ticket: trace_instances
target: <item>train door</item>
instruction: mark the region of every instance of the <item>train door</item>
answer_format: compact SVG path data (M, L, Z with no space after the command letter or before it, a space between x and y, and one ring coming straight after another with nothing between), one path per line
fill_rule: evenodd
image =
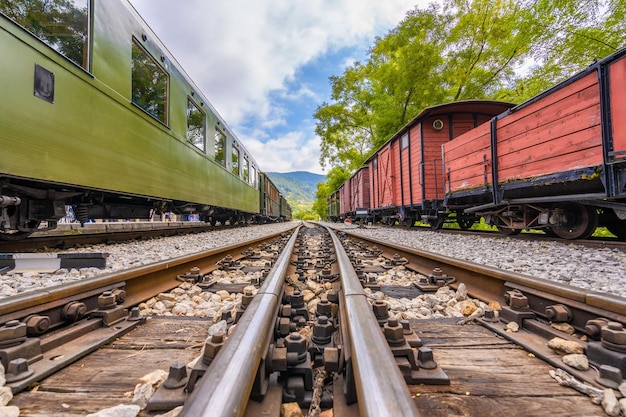
M393 182L394 163L390 145L389 145L379 151L378 161L379 197L379 202L381 207L388 207L394 205Z

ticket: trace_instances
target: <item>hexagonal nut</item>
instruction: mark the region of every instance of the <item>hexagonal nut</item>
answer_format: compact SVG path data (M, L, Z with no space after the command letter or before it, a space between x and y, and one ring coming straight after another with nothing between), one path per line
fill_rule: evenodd
M376 317L379 318L383 318L388 317L388 305L385 301L381 300L375 300L372 304L373 311Z
M321 299L317 305L316 310L317 314L321 316L323 315L329 317L332 313L332 304L330 301Z
M224 344L224 334L221 332L219 332L206 339L205 345L204 356L207 358L213 359L218 353Z
M402 326L398 323L397 319L390 319L383 327L383 332L387 341L392 342L398 344L402 343L403 344L405 340L404 335L404 330Z
M17 320L10 320L3 325L0 329L0 341L7 341L21 338L25 338L27 334L27 325Z
M316 321L313 328L313 337L325 338L332 336L334 329L333 323L329 321L326 316L320 316Z
M287 348L287 352L294 352L300 354L307 352L307 345L308 345L307 341L301 334L296 332L291 332L285 339L285 347Z
M291 317L292 308L290 304L283 304L281 307L280 316L283 317Z
M102 309L112 308L116 306L116 297L113 293L109 291L104 291L98 298L98 307Z
M608 322L608 324L602 327L601 334L602 340L613 344L620 345L626 345L626 332L624 329L622 324L617 322Z
M75 301L71 301L63 307L62 311L61 316L64 320L71 321L76 321L84 316L87 312L87 306L83 302Z
M511 293L509 297L509 304L511 308L527 308L528 306L528 298L520 292L511 292Z
M47 316L36 315L32 315L27 317L24 321L26 325L27 329L27 333L31 335L41 335L47 331L50 325L50 318Z

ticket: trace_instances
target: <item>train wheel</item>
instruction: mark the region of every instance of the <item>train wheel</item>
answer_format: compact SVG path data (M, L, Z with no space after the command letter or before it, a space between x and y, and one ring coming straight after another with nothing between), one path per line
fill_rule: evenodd
M457 211L456 216L457 223L458 223L461 230L467 230L472 227L476 220L474 216L462 213L462 212Z
M558 237L570 240L582 238L588 238L595 230L598 224L598 216L595 208L576 203L557 207L563 210L565 219L565 223L559 226L552 227L552 230Z
M431 229L433 229L437 230L442 228L445 220L443 216L437 216L436 218L428 219L428 223Z
M409 217L404 220L405 225L410 228L415 226L416 219L412 217Z

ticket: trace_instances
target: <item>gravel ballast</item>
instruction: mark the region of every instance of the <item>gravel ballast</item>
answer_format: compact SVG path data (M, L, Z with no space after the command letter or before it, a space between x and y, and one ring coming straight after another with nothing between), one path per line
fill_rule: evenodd
M143 241L135 241L109 245L101 244L63 250L53 250L47 251L53 253L107 253L106 268L60 269L53 273L27 272L19 273L10 271L0 274L0 298L8 297L14 295L34 291L53 286L129 269L153 263L196 253L262 237L269 234L281 232L294 227L296 223L274 223L276 224L257 225L233 229L213 231L204 233L160 238Z
M398 228L385 228L374 226L361 228L357 226L337 223L326 224L338 230L348 230L362 236L469 261L509 271L550 280L580 288L626 297L626 252L613 248L592 248L573 243L563 243L545 240L522 240L503 237L491 237L480 235L445 234L426 230L409 230Z

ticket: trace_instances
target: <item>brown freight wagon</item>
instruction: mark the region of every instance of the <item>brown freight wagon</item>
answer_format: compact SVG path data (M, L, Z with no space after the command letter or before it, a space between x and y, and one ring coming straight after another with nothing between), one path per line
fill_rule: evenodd
M261 188L260 193L260 215L262 219L261 222L269 221L273 222L279 220L281 215L281 196L279 190L271 180L267 174L261 172L260 177L260 184Z
M433 228L441 227L447 215L444 205L444 177L442 169L442 159L441 146L458 136L476 127L512 107L512 103L484 100L471 100L444 104L427 108L410 121L365 162L369 165L370 189L370 209L375 221L392 224L399 220L411 226L418 220L429 223Z
M626 126L626 49L592 65L582 72L534 98L509 110L478 127L443 145L444 167L446 178L446 206L452 209L463 210L466 220L484 217L487 223L495 225L504 233L514 233L526 228L538 228L568 239L583 238L592 234L598 224L604 225L614 233L624 236L626 228Z
M369 171L369 167L363 167L356 171L339 189L340 201L340 215L341 219L345 219L350 218L365 221L369 220L370 196Z

